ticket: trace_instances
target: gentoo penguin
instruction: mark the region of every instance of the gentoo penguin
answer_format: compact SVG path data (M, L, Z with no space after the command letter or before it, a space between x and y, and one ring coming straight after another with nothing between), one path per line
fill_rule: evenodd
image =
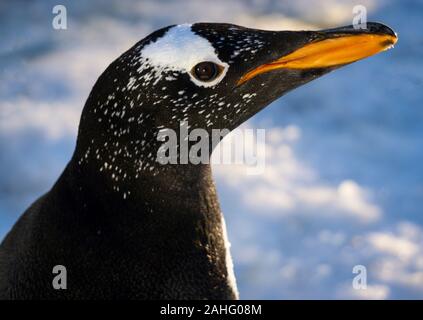
M211 133L212 129L234 129L283 94L339 67L380 52L392 46L398 39L390 28L378 23L368 23L366 29L357 29L352 26L320 31L265 31L227 24L198 23L169 26L150 34L116 59L97 80L87 100L81 116L76 147L72 158L53 187L29 207L3 241L0 248L0 299L237 299L238 295L226 235L225 227L208 163L160 163L157 156L163 143L157 136L164 129L179 132L181 122L187 122L190 130L201 128ZM66 286L54 286L57 265L66 271Z

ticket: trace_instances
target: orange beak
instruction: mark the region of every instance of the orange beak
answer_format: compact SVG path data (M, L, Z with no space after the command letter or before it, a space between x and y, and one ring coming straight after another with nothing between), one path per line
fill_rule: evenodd
M242 76L238 82L238 85L244 83L260 74L279 69L313 69L334 67L347 64L369 57L392 47L396 43L398 39L396 35L389 34L367 33L359 33L357 34L341 34L335 37L319 40L309 43L287 55L269 63L264 64L248 72Z

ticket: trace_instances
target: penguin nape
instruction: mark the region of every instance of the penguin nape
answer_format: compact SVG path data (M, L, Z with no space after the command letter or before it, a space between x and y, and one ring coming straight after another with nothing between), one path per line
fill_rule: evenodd
M166 27L151 34L124 53L108 67L96 82L85 104L80 121L76 147L72 158L53 188L29 207L0 245L0 299L238 299L226 235L225 225L219 205L209 163L158 163L157 155L163 142L156 138L162 129L173 129L178 134L181 121L189 124L189 131L200 127L210 133L213 129L232 130L287 92L342 66L390 48L397 40L396 34L387 26L377 23L367 23L367 29L356 29L352 26L320 31L266 31L219 23L198 23ZM68 287L59 291L53 287L53 268L58 265L66 266Z

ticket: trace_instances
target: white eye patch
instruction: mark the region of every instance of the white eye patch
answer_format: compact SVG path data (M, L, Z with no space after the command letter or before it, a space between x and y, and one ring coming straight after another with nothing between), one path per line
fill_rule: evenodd
M147 45L141 50L141 58L148 59L148 63L154 68L156 73L168 70L184 72L188 73L191 79L196 85L206 87L211 87L219 83L224 77L228 69L229 65L219 59L214 48L208 40L194 33L191 29L191 24L183 24L171 28L160 38L154 42ZM191 71L197 64L206 61L213 62L222 67L222 72L216 78L211 81L201 81L192 76Z

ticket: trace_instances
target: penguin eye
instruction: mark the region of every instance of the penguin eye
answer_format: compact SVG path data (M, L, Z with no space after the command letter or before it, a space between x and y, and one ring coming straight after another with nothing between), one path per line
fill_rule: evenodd
M211 81L217 78L217 77L221 72L223 68L215 63L213 62L208 61L204 62L201 62L194 66L191 72L194 77L198 80L206 82Z

